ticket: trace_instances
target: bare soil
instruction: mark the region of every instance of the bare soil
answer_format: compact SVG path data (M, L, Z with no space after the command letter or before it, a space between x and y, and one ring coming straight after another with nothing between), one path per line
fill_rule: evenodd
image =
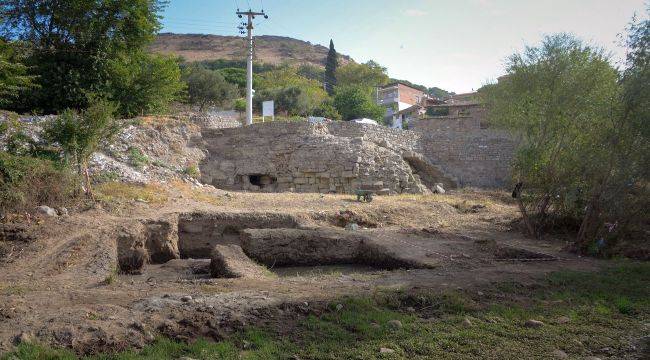
M185 340L206 337L220 340L232 332L250 325L289 322L295 313L317 312L322 305L340 296L372 293L380 289L470 289L502 281L532 282L549 272L561 269L597 269L608 262L574 256L562 250L566 245L561 239L531 240L512 228L518 216L515 205L509 201L507 194L475 191L459 191L446 195L376 197L372 203L357 203L351 195L226 193L209 187L197 190L169 184L160 186L168 193L166 201L154 204L137 201L79 209L67 217L47 218L20 218L20 230L13 230L10 249L0 261L0 353L11 350L19 334L51 345L68 347L85 354L141 347L159 335ZM353 231L408 264L425 264L408 269L393 269L356 263L321 266L271 267L267 277L212 278L210 274L210 252L204 255L194 247L192 255L158 264L149 264L134 274L118 274L118 239L126 228L171 217L185 219L192 214L205 214L222 220L234 213L256 219L255 214L288 220L303 229L328 228L335 233L353 221L360 227ZM222 243L236 242L236 233L247 225L241 221L216 233Z

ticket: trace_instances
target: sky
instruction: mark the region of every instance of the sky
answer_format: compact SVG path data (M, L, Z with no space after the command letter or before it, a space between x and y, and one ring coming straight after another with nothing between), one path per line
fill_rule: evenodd
M356 62L365 62L371 59L386 67L390 76L430 87L436 86L457 93L470 92L504 74L504 64L508 55L523 50L525 45L535 45L546 35L561 32L569 32L612 53L614 61L620 63L625 54L619 38L634 15L646 17L646 0L383 0L171 0L164 14L162 32L238 35L236 27L240 21L235 14L236 8L259 10L263 8L269 16L268 21L257 17L255 35L277 35L291 37L327 46L332 38L338 52L351 56Z

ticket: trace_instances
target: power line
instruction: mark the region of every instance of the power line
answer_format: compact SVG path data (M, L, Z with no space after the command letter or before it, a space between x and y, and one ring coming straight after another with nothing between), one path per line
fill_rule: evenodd
M166 17L163 19L167 20L172 21L195 22L193 23L207 23L212 24L216 23L225 24L232 24L232 21L221 21L205 20L189 18L170 17Z

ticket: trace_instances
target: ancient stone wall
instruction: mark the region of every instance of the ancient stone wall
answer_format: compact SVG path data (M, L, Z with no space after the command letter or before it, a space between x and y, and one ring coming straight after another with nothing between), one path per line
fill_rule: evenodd
M203 132L203 139L208 155L200 167L203 182L225 189L274 192L278 191L351 193L358 189L370 188L377 189L386 189L394 193L421 193L427 191L418 176L404 159L398 145L411 140L396 133L392 134L395 145L376 133L376 129L367 129L367 125L340 123L310 124L306 122L271 122L238 129L207 130Z
M418 149L432 163L438 166L446 173L454 177L458 185L462 187L468 186L492 188L505 186L508 182L510 167L516 144L515 140L505 132L489 128L484 128L486 124L481 124L480 119L475 117L455 117L453 118L435 118L416 121L411 124L411 130L419 134Z
M448 119L440 122L417 122L411 131L347 122L333 122L314 124L306 122L273 122L233 129L207 129L202 132L203 146L208 153L200 168L203 182L224 189L275 192L289 191L302 192L327 192L350 193L363 188L386 189L393 193L425 193L436 183L443 183L447 187L461 186L498 187L506 183L514 143L508 135L489 129L482 129L480 123Z

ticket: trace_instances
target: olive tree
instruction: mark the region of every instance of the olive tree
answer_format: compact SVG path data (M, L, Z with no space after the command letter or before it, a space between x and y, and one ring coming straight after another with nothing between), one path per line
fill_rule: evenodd
M486 86L481 92L487 106L489 119L493 125L509 130L519 142L513 165L513 183L518 183L512 195L518 198L520 209L529 233L538 236L556 220L575 221L577 229L576 249L583 251L602 247L609 237L614 237L614 230L623 219L636 211L628 200L632 194L647 186L647 173L643 175L643 164L647 162L647 143L643 146L641 132L647 132L638 113L626 110L625 91L627 81L620 81L619 73L611 64L609 57L599 48L590 46L567 34L547 36L539 46L527 47L523 52L512 55L507 62L507 75L500 83ZM626 212L609 211L608 207L615 202Z
M219 72L207 69L200 66L190 66L185 72L183 78L187 84L188 101L192 104L199 105L201 112L206 105L222 105L234 99L238 96L238 89L236 85L228 82Z
M91 156L103 142L108 142L117 134L121 127L118 121L113 117L117 109L116 105L104 100L91 100L89 107L81 112L73 110L65 110L58 116L44 127L43 135L48 142L57 144L61 147L64 162L75 166L79 175L85 178L84 190L87 195L92 197L91 184L88 163Z

